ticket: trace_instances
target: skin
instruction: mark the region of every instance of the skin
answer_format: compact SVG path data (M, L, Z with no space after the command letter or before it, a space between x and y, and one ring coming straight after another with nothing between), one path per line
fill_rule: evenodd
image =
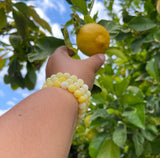
M11 158L21 158L19 157L28 158L51 158L55 157L60 158L64 158L68 156L69 151L76 126L76 124L78 113L78 103L74 96L66 90L59 88L53 87L45 88L34 93L29 96L16 105L4 115L0 117L0 128L1 126L0 135L0 157ZM76 75L83 80L89 87L89 89L92 89L94 78L95 73L105 61L105 57L101 54L93 56L85 60L76 60L69 57L74 54L72 50L68 49L66 46L58 47L55 52L50 57L47 64L46 69L46 78L58 72L67 72Z

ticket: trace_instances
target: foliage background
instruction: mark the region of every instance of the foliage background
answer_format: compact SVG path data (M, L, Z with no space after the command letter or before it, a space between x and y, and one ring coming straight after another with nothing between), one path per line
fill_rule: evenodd
M90 1L80 0L66 0L70 5L72 12L70 20L64 22L62 31L64 36L64 40L58 39L52 36L48 37L39 29L39 26L51 32L51 28L35 11L33 6L28 6L23 2L12 3L10 0L0 2L0 36L10 35L10 45L0 42L1 47L0 51L4 52L0 57L0 71L4 66L8 65L8 74L4 76L4 82L11 85L11 89L23 88L34 89L36 81L36 71L39 70L42 64L49 55L59 46L64 44L77 50L71 39L80 26L86 23L96 22L104 26L108 31L111 37L110 49L106 53L106 61L103 67L97 72L94 87L92 91L92 98L89 110L86 116L90 115L88 123L84 122L76 129L69 157L94 158L119 158L117 157L132 158L138 157L145 158L152 158L160 156L159 146L160 144L160 17L156 10L156 0L104 0L104 6L106 7L108 20L98 19L98 13L93 16L90 16L91 11L94 4L94 0ZM25 76L21 75L22 63L26 63L27 72ZM113 7L116 2L121 9L120 14L117 14ZM11 49L15 54L8 58L6 52ZM10 24L8 20L10 11L12 15L13 20ZM74 30L68 31L69 26L74 26ZM79 58L77 54L74 58ZM15 31L10 33L13 28Z

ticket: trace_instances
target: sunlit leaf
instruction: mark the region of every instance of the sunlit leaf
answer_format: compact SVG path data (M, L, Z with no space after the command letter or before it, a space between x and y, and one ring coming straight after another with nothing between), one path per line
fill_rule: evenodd
M120 158L121 156L120 152L120 148L111 140L107 140L103 143L102 147L101 147L99 152L97 158Z
M114 143L120 147L122 147L123 148L126 142L127 138L127 129L125 124L119 123L118 124L114 132L113 133L113 139Z
M134 132L133 135L133 140L135 148L136 154L138 156L140 156L142 153L144 149L143 146L144 142L144 138L142 134L139 132Z
M146 69L147 71L152 77L158 81L160 80L160 72L158 66L158 62L155 61L155 58L151 59L147 64Z
M1 29L7 26L7 19L4 8L0 8L0 29Z
M0 72L2 70L6 63L6 60L8 59L0 59Z
M107 55L110 56L115 55L121 59L122 60L124 61L122 62L126 62L128 60L124 53L119 49L112 47L110 47L106 52Z
M72 7L83 14L88 14L87 5L85 0L71 0L71 1L73 5Z
M123 92L127 89L129 82L130 81L126 78L121 81L122 82L116 83L114 85L114 89L117 96L121 96Z
M134 18L130 21L129 26L131 28L137 31L143 31L148 30L156 26L156 25L152 20L141 16L138 16Z
M89 145L89 155L93 158L97 158L97 156L99 152L99 151L101 148L101 147L105 141L106 140L108 140L110 138L108 134L106 133L100 133L96 135L95 136L92 140Z
M53 37L44 37L38 40L37 41L35 45L34 51L32 53L28 54L28 57L31 62L35 61L36 60L42 60L46 58L52 54L53 54L54 50L58 47L64 45L64 40Z
M127 118L128 121L133 124L137 127L142 128L140 129L145 129L145 109L144 104L137 104L131 107L126 108L123 113L122 116L125 116L123 117Z

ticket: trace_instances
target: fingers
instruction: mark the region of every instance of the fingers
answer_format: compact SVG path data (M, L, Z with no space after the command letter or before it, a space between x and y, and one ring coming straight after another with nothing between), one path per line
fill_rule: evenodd
M105 56L102 54L97 54L90 57L91 58L86 59L87 64L90 64L94 71L95 72L97 72L100 67L104 64L105 60Z
M62 47L58 47L55 51L55 53L59 53L60 55L60 53L64 55L71 56L75 55L74 51L66 46L60 46Z

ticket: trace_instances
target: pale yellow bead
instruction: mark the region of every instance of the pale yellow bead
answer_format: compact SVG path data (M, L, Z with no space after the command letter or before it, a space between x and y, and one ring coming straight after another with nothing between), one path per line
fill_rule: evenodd
M52 77L50 78L53 82L54 81L58 80L58 77L54 76L50 76Z
M43 84L42 89L47 87L46 83L44 83L44 86Z
M74 83L74 84L78 90L80 88L80 84L77 82Z
M58 81L54 81L53 84L54 87L60 87L61 82L57 80Z
M75 75L73 75L69 78L73 80L73 82L76 82L77 80L77 76Z
M73 80L69 78L69 79L66 80L66 83L67 81L69 85L72 84L73 84Z
M70 74L68 73L64 73L64 77L67 79L70 78Z
M86 93L85 92L84 88L81 87L79 90L82 92L82 95Z
M85 96L82 96L78 98L78 102L81 103L85 102L86 100Z
M67 89L68 87L68 83L65 81L61 83L61 87L64 89Z
M83 91L86 92L88 91L88 85L85 84L81 87L85 90Z
M74 93L74 95L77 99L78 98L82 96L82 92L80 90L76 90Z
M75 92L76 88L76 86L72 84L68 86L69 93L70 91L71 93Z
M63 76L59 78L59 81L62 82L66 80L67 79Z
M48 78L46 83L48 87L52 87L53 85L53 81L49 79Z
M79 113L85 113L86 112L86 108L80 109L79 107Z
M82 79L78 79L78 81L77 81L80 85L80 87L83 86L84 82Z
M61 78L59 77L63 77L63 73L60 72L56 74L56 77Z
M86 91L88 92L86 93L89 98L91 96L91 92L90 91Z

